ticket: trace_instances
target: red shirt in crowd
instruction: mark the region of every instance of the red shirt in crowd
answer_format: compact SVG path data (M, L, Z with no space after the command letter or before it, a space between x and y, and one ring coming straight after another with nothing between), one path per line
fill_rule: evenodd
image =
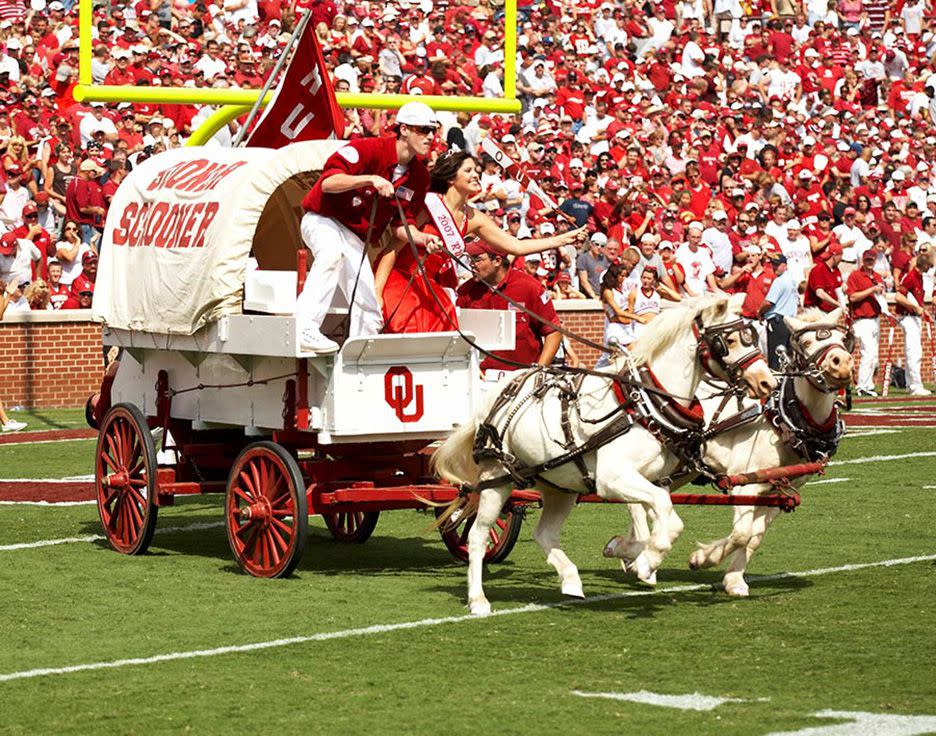
M815 263L809 273L803 303L805 307L816 307L825 312L832 312L836 308L817 296L816 291L821 288L830 298L836 299L836 292L842 285L842 276L839 268L831 269L823 259Z
M922 306L924 302L924 290L922 276L918 268L912 267L902 277L900 282L897 288L897 292L905 296L912 301L915 299L917 305ZM902 316L915 314L897 302L895 310L898 315Z
M85 180L75 176L66 190L66 218L73 220L80 224L93 225L99 226L103 224L99 215L81 213L81 208L92 206L106 207L101 185L93 180Z
M553 325L560 323L551 299L538 281L524 272L511 268L493 293L485 284L473 279L462 285L458 291L457 306L464 308L504 310L513 310L502 294L523 305L532 312ZM543 339L555 331L550 325L532 318L524 313L516 311L516 339L514 351L495 351L494 355L504 359L528 365L534 364L542 351ZM488 356L480 366L485 369L515 370L516 366Z
M883 282L881 276L875 272L868 272L863 269L854 270L849 276L846 285L846 294L851 295L868 289ZM876 318L881 312L880 304L873 293L858 301L850 303L851 315L853 319Z

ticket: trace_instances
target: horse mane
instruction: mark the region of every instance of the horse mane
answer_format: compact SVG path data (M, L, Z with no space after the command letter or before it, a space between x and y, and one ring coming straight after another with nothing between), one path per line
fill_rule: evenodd
M829 322L828 314L817 308L812 307L802 311L796 315L797 319L803 322L813 324L818 323Z
M633 366L647 365L663 348L670 346L684 331L690 329L696 317L704 310L726 300L726 295L706 295L685 300L677 306L663 311L649 323L636 342L632 344L628 350Z

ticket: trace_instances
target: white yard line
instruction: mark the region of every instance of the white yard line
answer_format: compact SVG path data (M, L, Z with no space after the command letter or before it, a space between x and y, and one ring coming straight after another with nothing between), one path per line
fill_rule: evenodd
M43 507L49 508L56 507L65 507L91 505L96 505L96 500L76 501L61 501L57 502L41 501L14 501L0 500L0 506L20 506Z
M936 451L928 451L924 452L920 452L895 455L883 455L855 458L846 460L832 461L828 464L831 466L872 463L926 457L932 457L936 456Z
M855 430L848 430L847 434L846 434L843 439L868 437L882 435L892 435L906 430L903 429L886 429L882 428L878 429L871 429L864 431L862 427Z
M848 482L851 478L829 478L813 481L807 482L806 485L833 484L837 483Z
M464 615L423 619L392 624L382 624L251 643L203 649L171 652L149 656L87 663L58 667L40 668L0 674L0 683L11 681L82 672L155 664L162 662L183 660L257 651L308 643L360 637L460 623L477 620L482 617ZM685 584L650 590L635 590L583 599L544 604L530 604L521 607L496 610L489 615L493 617L504 617L545 611L560 608L629 598L711 590L710 584ZM931 554L865 563L857 563L796 572L786 572L763 576L752 576L749 580L753 583L795 578L810 578L837 573L934 561L936 554Z
M97 437L74 437L72 438L65 438L50 440L25 440L21 442L8 442L0 443L0 450L5 448L16 447L29 446L41 444L48 444L66 442L74 442L78 441L97 442Z
M24 483L47 484L59 484L72 483L93 482L95 478L92 474L87 476L76 476L60 478L0 478L0 484L5 483Z
M585 698L594 698L607 699L672 708L680 710L705 711L710 711L726 703L769 702L769 698L748 699L725 697L709 696L698 693L679 695L660 694L643 690L634 692L623 693L617 692L585 692L572 689L571 694Z
M89 535L87 536L60 538L34 541L36 542L19 543L0 546L0 552L14 551L61 545L64 544L99 541L106 538L101 535ZM209 522L207 523L199 523L178 527L167 527L161 528L157 526L156 534L202 530L223 527L225 522Z

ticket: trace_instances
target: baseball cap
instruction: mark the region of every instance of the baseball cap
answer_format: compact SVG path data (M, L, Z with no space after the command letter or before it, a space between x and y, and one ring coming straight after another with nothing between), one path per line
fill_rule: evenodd
M877 260L877 254L873 248L867 248L862 254L862 260Z
M809 169L803 169L798 174L799 178L806 179L813 179L813 172Z
M673 242L666 240L662 240L657 246L657 251L668 250L674 250Z
M49 196L47 192L43 191L38 191L34 197L34 201L36 205L40 206L48 204L49 200Z
M396 123L414 126L439 127L439 122L434 111L427 104L416 101L406 103L399 108L396 118Z
M91 158L83 160L79 167L79 171L97 171L99 172L103 171L99 165Z
M774 265L778 265L782 264L787 263L787 257L781 253L773 252L768 256L770 262Z
M846 207L843 212L843 216L845 217L852 216L856 215L856 209L853 207Z
M569 163L569 168L574 168L578 167L579 168L583 167L583 161L579 158L572 158Z
M792 229L797 230L801 229L801 223L796 219L790 219L786 224L788 230Z
M98 258L97 254L92 251L88 251L83 254L82 260L82 264L86 264L92 262L97 262Z
M687 230L697 230L701 231L705 229L700 222L696 221L692 221L687 225Z
M539 228L541 233L546 234L551 234L555 233L555 225L552 223L547 221L542 223Z
M17 237L12 231L4 234L0 240L0 255L9 256L17 249Z
M482 240L478 239L466 245L466 253L471 257L483 255L496 256L504 257L504 253L499 251Z
M5 170L7 176L21 176L23 172L20 166L16 164L10 164Z
M38 210L34 202L29 202L23 207L22 211L22 215L24 216L37 214Z
M606 235L600 232L596 232L591 235L590 240L592 244L603 246L607 243L608 239Z
M712 219L717 221L722 220L727 220L729 215L723 210L716 210L712 215Z

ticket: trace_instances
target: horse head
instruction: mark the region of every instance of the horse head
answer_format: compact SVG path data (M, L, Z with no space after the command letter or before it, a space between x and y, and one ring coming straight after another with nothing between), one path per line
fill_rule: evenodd
M791 333L790 343L793 354L793 371L801 371L816 388L827 393L835 392L848 386L852 380L854 336L850 329L839 324L844 310L837 309L827 314L817 311L805 313L798 318L787 316L784 320Z
M776 386L777 382L758 346L758 336L753 326L742 317L741 311L744 295L716 297L710 304L699 311L695 319L694 327L699 341L698 355L705 370L716 377L734 384L739 384L743 380L747 385L749 395L753 398L765 399Z

